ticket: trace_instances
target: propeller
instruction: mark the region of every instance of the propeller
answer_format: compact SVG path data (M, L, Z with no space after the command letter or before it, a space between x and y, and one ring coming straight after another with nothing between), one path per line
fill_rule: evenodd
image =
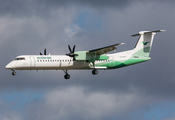
M73 60L75 60L75 56L78 56L78 54L74 54L75 49L75 45L74 44L72 51L70 45L68 45L68 46L70 53L65 55L68 55L66 56L73 57Z
M44 55L46 55L46 47L44 50ZM41 51L40 54L41 55L42 55Z

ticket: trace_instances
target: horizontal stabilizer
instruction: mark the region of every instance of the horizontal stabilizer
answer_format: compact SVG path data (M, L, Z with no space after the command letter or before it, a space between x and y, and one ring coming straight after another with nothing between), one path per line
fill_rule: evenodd
M132 37L137 36L144 34L156 33L157 32L163 32L167 30L156 30L154 31L141 31L137 34L132 35Z

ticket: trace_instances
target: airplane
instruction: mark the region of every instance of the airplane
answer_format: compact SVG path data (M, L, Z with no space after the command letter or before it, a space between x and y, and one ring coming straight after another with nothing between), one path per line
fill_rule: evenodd
M68 74L68 70L86 69L91 70L93 75L97 75L99 70L115 69L128 66L147 61L151 59L149 56L151 49L154 37L154 35L158 32L162 32L166 30L157 30L155 31L141 31L137 34L132 35L133 37L136 36L140 36L136 44L134 49L116 53L108 54L106 53L113 51L117 49L117 46L124 44L125 43L120 43L100 48L87 51L75 51L75 45L74 45L72 50L69 44L68 46L68 50L69 48L70 53L65 55L46 55L46 49L44 49L44 53L43 55L40 51L40 55L21 55L16 57L16 58L4 67L8 69L12 70L12 75L16 75L15 69L16 70L63 70L65 74L64 77L65 79L69 79L70 75Z

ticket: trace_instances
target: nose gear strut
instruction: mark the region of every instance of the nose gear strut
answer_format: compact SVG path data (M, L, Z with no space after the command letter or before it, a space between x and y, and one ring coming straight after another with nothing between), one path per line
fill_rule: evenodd
M15 70L12 69L12 75L15 76L16 74Z

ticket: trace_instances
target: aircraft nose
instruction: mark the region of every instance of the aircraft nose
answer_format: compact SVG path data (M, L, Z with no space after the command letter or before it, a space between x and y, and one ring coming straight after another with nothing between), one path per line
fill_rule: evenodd
M10 67L8 63L5 67L7 69L11 68Z
M12 67L12 65L10 63L6 65L5 68L7 69L11 69Z

